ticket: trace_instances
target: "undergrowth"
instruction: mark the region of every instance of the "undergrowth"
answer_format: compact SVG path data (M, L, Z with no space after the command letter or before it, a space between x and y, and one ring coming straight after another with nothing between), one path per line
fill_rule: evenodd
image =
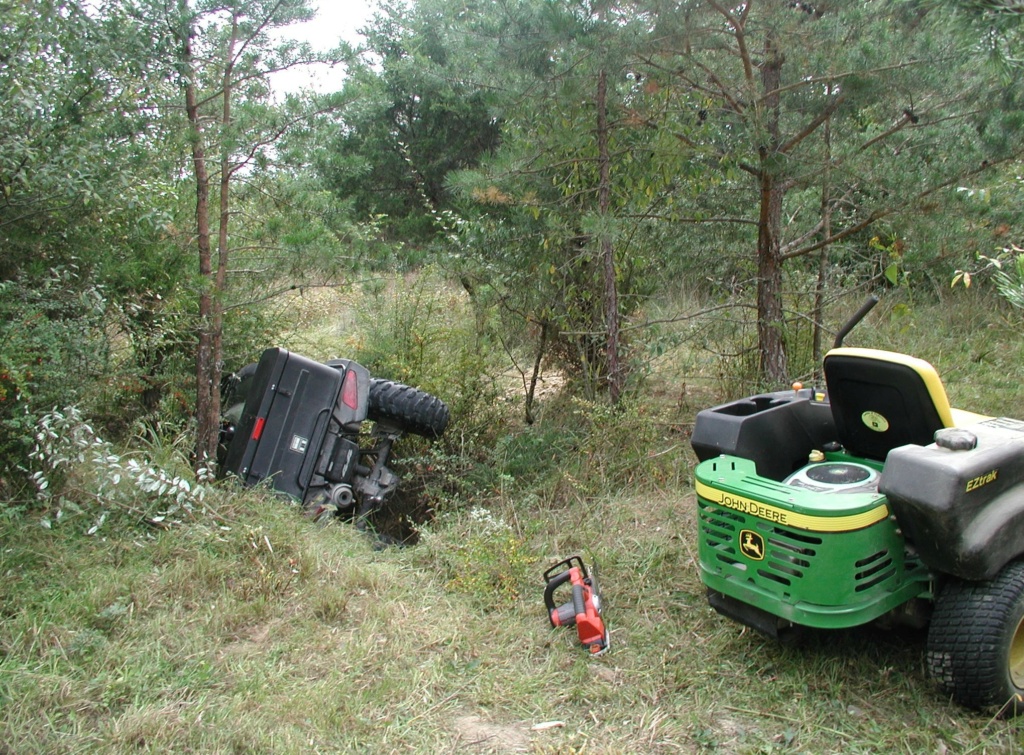
M28 458L35 469L28 476L35 487L37 503L45 509L39 523L48 528L65 518L84 518L90 522L86 534L92 535L99 531L111 516L126 515L138 522L160 527L211 514L204 504L206 485L214 479L210 469L202 469L196 479L186 471L192 481L168 471L146 455L119 450L101 437L86 421L77 407L72 406L61 410L54 410L41 417L37 423L34 446ZM179 455L178 460L183 471L188 469Z

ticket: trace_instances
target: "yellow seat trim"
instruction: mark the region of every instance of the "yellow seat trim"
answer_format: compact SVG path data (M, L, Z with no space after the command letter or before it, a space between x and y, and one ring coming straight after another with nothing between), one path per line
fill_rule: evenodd
M904 354L875 349L851 347L841 347L830 350L826 355L826 359L830 356L844 356L893 363L908 367L916 372L921 378L937 411L940 420L946 428L954 426L952 411L943 385L936 370L931 364L924 360Z
M968 411L951 408L944 386L935 368L927 361L904 354L877 349L850 347L839 347L831 350L826 354L826 358L831 355L845 356L889 362L909 367L919 375L924 383L941 421L945 427L962 427L992 418L987 416Z

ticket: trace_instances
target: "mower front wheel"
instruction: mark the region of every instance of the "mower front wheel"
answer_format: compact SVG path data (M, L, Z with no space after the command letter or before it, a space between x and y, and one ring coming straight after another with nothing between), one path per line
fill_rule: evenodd
M962 705L981 710L998 707L1003 718L1024 714L1024 562L1013 562L1005 567L992 581L970 582L953 579L944 586L937 599L928 635L927 660L929 670L944 692Z

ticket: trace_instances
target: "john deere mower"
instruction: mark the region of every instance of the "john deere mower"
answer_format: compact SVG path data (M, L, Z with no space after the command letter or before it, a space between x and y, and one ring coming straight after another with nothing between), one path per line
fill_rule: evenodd
M823 362L824 388L804 387L759 394L704 410L697 415L691 443L700 462L696 468L700 569L710 605L718 612L776 638L802 628L845 629L874 622L928 627L927 666L943 692L959 703L978 710L997 708L1006 716L1024 714L1024 422L952 409L936 369L923 360L890 351L842 346L843 339L878 301L873 297L844 325Z

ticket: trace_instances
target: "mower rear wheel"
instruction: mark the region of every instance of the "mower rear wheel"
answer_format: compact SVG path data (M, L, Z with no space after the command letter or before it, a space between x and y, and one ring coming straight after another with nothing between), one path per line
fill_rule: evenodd
M947 583L938 596L928 635L927 660L930 673L938 682L942 690L962 705L981 710L998 706L1003 717L1024 714L1024 562L1013 562L1005 567L992 581L970 582L954 579Z
M447 426L450 414L447 405L439 399L419 389L384 379L372 378L369 390L368 419L395 425L405 431L431 439L440 438Z

